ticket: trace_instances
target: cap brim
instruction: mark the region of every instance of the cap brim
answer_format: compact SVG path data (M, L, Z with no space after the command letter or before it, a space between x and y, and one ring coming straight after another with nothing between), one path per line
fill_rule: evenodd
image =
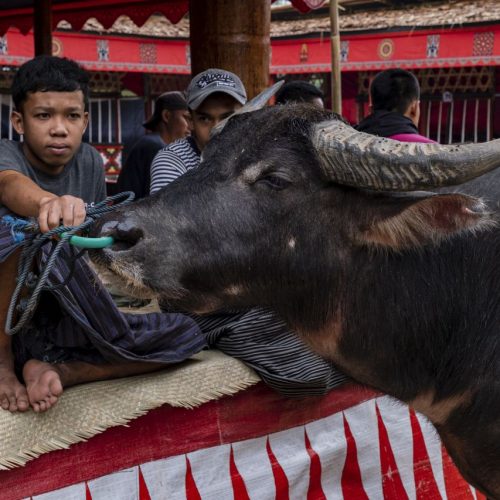
M209 89L205 94L199 96L191 101L188 101L188 107L193 110L196 110L202 103L205 100L212 94L217 93L223 93L231 96L238 102L243 105L246 103L247 99L237 92L227 88L223 89L219 88Z

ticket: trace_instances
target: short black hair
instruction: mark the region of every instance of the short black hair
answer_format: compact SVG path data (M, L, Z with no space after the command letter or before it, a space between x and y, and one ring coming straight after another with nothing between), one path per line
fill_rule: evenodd
M372 105L374 111L380 110L395 111L404 114L413 101L420 99L420 88L418 80L414 74L408 71L401 69L390 69L378 73L373 80L370 87L370 93Z
M66 58L62 58L53 56L42 55L34 58L26 62L19 68L14 77L11 89L15 107L17 111L21 111L22 105L29 93L54 91L59 92L71 92L81 90L83 94L86 111L88 107L89 91L89 74L80 66L76 62Z
M169 91L171 92L166 92L160 95L155 102L154 112L150 119L143 123L143 126L149 130L155 131L162 119L161 117L163 110L175 111L178 110L189 110L186 99L183 93L179 91Z
M276 104L284 104L290 102L310 102L316 98L324 98L323 92L313 84L306 81L299 81L292 81L285 83L277 93L276 96Z

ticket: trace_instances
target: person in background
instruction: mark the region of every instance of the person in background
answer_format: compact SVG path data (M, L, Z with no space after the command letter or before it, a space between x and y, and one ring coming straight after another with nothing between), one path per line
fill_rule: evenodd
M314 85L305 81L291 81L284 84L282 88L277 92L275 102L276 104L297 103L304 102L312 104L324 109L324 96L322 91Z
M247 100L246 91L239 77L233 73L222 69L211 68L195 76L187 87L187 102L190 112L193 130L191 136L166 146L154 158L151 168L151 178L150 193L155 192L192 168L197 167L200 162L201 153L208 142L212 128L239 109Z
M420 114L420 88L417 78L411 72L401 69L390 69L378 73L373 80L370 87L370 94L372 113L362 120L355 129L359 131L405 142L416 142L429 143L436 142L419 134L418 129Z
M183 139L189 136L191 119L185 97L182 92L174 91L163 93L157 98L153 115L143 125L150 133L143 136L135 143L130 152L119 176L117 184L117 192L130 191L135 192L135 199L143 198L149 194L150 184L150 172L151 164L158 151L167 145L179 139Z

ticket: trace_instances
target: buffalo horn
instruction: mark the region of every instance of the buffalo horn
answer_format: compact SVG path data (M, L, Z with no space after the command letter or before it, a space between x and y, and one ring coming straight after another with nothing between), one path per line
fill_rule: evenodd
M213 128L211 132L211 137L220 133L230 118L238 114L246 113L258 110L264 107L269 99L271 99L281 87L285 83L282 79L266 89L249 101L241 108L236 111L230 116L222 121Z
M401 142L360 132L338 120L318 123L313 129L312 140L318 154L323 171L329 179L343 185L376 190L409 191L461 184L500 166L500 139L484 143L460 145L442 145L430 143L415 143Z

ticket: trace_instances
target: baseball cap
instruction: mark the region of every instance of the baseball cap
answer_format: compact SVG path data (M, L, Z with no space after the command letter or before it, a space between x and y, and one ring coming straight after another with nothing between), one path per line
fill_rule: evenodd
M155 106L153 114L150 119L143 123L143 127L149 130L154 130L161 120L161 115L163 110L175 111L176 110L187 110L188 106L183 93L178 91L173 91L169 92L166 92L160 95L155 102Z
M231 72L223 69L211 68L195 76L191 81L187 89L187 103L190 109L196 110L209 95L217 92L221 92L230 95L242 105L246 103L247 98L245 89L243 84L238 76Z

